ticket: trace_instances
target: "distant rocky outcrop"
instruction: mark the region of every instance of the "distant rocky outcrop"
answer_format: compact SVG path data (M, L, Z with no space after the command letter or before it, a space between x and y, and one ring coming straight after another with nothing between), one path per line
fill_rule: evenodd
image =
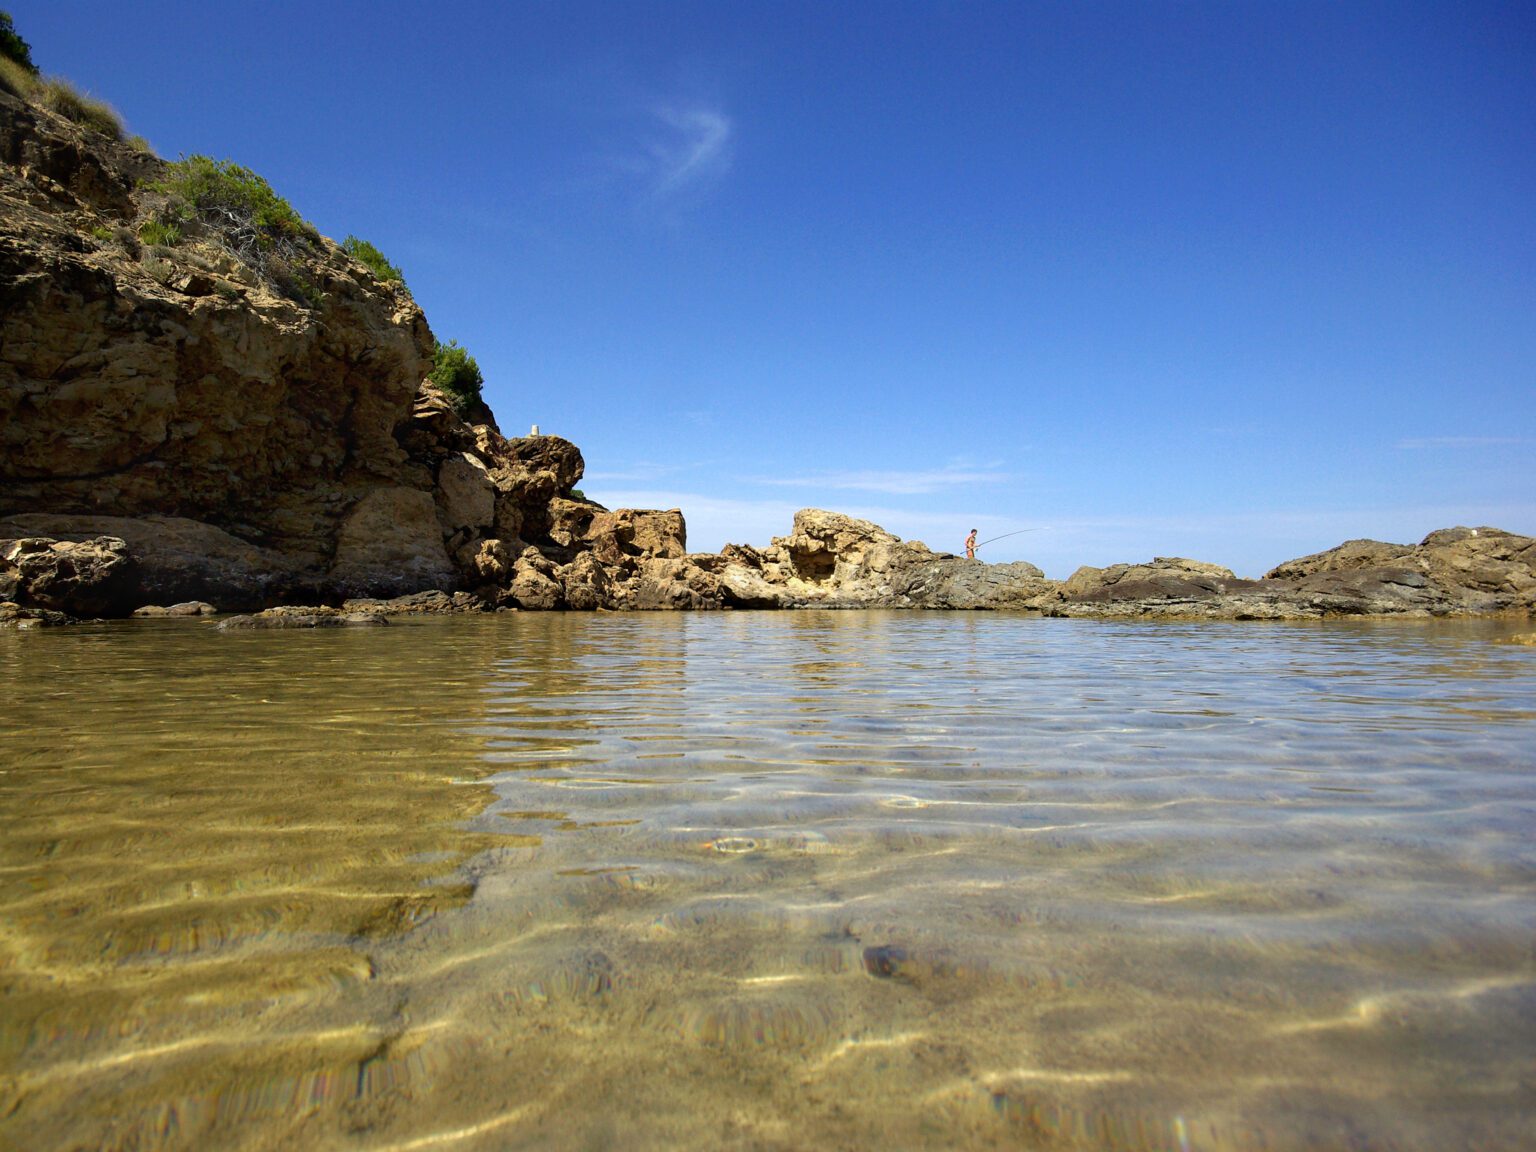
M721 603L736 607L1028 608L1055 587L1036 566L1025 563L991 565L962 560L949 553L933 553L922 541L904 541L872 523L831 512L808 508L795 514L790 535L774 539L766 549L733 544L722 551L724 562L716 576Z
M1299 619L1362 615L1448 616L1453 615L1526 614L1536 610L1536 539L1486 527L1434 531L1418 545L1399 545L1367 540L1349 541L1334 549L1281 564L1260 580L1245 580L1218 566L1181 559L1157 559L1148 564L1079 569L1062 587L1061 603L1045 607L1049 614L1084 617L1148 616L1195 619Z
M701 567L712 579L720 605L746 607L846 607L1004 609L1067 617L1203 619L1301 619L1364 615L1446 616L1531 613L1536 610L1536 540L1492 528L1457 528L1433 532L1418 546L1356 541L1281 565L1260 580L1239 579L1227 567L1183 558L1159 558L1143 563L1079 569L1066 581L1049 580L1030 564L987 564L932 552L920 542L903 542L874 524L808 508L796 514L792 533L763 550L733 545Z

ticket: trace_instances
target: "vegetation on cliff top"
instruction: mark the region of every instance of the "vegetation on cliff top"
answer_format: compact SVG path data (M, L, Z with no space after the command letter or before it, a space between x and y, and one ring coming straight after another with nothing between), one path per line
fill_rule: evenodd
M349 234L340 246L350 256L370 269L381 283L398 283L401 288L409 292L400 269L391 263L377 247L369 242Z
M434 367L427 378L449 395L456 411L462 414L481 400L483 377L476 361L455 339L447 343L437 342L434 352Z
M316 291L302 270L302 259L319 251L322 237L262 176L230 160L218 161L203 155L195 155L167 164L164 178L146 185L147 190L163 198L139 231L144 242L173 246L179 242L187 228L202 229L218 241L235 258L299 303L315 304Z
M257 173L230 160L217 161L203 155L194 155L168 164L165 178L150 185L150 189L167 197L160 217L168 222L196 220L218 232L242 258L258 264L262 254L292 252L319 243L319 233Z
M174 248L190 237L204 236L215 241L264 280L298 303L315 306L321 293L304 273L304 260L323 251L323 237L261 175L237 163L199 154L166 163L164 177L140 186L152 198L136 229L140 242L156 248ZM31 46L16 32L10 13L0 10L0 87L117 142L125 138L122 119L111 106L88 95L60 77L41 78L31 56ZM462 414L482 402L483 375L475 359L455 341L436 344L430 380L445 392ZM347 255L366 266L382 284L395 285L409 294L402 271L373 244L350 233L340 246ZM153 152L141 136L127 142L142 152ZM109 239L112 230L99 228L92 235Z
M37 75L38 69L31 59L30 45L15 31L11 15L5 11L0 11L0 56L15 62L32 75Z
M38 67L32 60L30 46L15 29L10 13L0 10L0 87L50 110L81 126L115 141L123 139L123 120L110 105L86 94L61 77L40 77Z
M62 77L48 77L40 82L32 96L41 105L83 127L114 141L122 140L125 134L121 117L110 105L83 92Z

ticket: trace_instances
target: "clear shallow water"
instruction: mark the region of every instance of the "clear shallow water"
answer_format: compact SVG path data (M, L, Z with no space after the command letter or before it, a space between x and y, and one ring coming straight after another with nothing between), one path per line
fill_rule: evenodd
M978 614L799 613L691 615L528 615L399 623L383 630L225 635L183 620L0 636L0 1148L887 1148L1512 1149L1536 1145L1536 650L1492 643L1526 622L1299 625L1111 624Z

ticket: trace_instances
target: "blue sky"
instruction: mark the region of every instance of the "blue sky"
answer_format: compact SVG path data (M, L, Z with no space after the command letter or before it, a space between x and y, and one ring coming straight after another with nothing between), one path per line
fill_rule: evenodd
M612 506L682 507L697 551L786 534L794 509L813 505L866 517L939 550L1029 527L983 551L988 560L1030 559L1058 578L1079 566L1184 554L1249 574L1357 536L1408 542L1455 523L1536 533L1536 13L1529 3L682 3L114 3L3 0L39 64L106 99L166 157L203 152L254 167L327 235L366 237L398 264L440 339L458 338L476 357L504 432L558 432L583 448L588 495Z

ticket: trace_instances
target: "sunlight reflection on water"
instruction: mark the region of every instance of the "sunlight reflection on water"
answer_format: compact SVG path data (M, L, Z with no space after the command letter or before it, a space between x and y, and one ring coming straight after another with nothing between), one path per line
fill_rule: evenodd
M0 1137L36 1147L621 1147L1520 1148L1536 1142L1536 651L1490 642L1515 627L1497 622L1297 625L1104 624L984 614L787 613L599 616L529 615L407 622L359 633L225 635L188 621L0 635L6 675L0 773Z

